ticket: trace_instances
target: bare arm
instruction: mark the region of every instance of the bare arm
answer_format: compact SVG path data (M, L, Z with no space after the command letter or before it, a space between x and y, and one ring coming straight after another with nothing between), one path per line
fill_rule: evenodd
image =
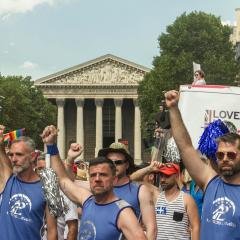
M47 231L47 239L50 240L56 240L58 239L57 224L57 219L53 216L51 215L49 211L48 206L46 206L46 215Z
M126 238L126 239L131 240L147 240L147 239L139 223L138 222L136 217L132 209L130 208L126 208L122 210L119 216L117 223L118 227L123 233Z
M6 154L5 151L5 149L3 141L3 132L5 128L4 126L0 125L0 192L2 192L9 177L11 176L12 172L12 166L10 160Z
M154 206L153 197L151 193L148 188L144 185L143 184L140 188L139 195L140 207L142 215L142 219L143 223L146 228L146 235L148 240L154 240L156 239L157 231L157 227L155 214L155 210Z
M194 240L199 240L200 236L200 220L198 212L198 209L196 204L193 198L188 194L184 194L184 200L186 208L187 213L189 218L191 229L191 239Z
M151 166L147 166L147 167L140 169L132 173L129 177L131 181L142 181L145 175L151 173L152 171Z
M76 220L71 220L67 221L68 231L67 240L75 240L77 239L78 229L78 220L74 219Z
M57 174L58 178L59 178L60 186L65 195L74 202L79 202L77 203L83 204L86 199L91 195L92 195L89 191L76 185L69 177L65 170L65 168L58 154L51 156L51 166ZM52 126L47 126L44 130L42 136L43 142L47 144L47 145L51 145L56 144L57 130L54 126L50 125Z
M134 172L130 175L130 180L135 181L142 181L145 175L156 171L158 172L158 168L160 168L162 164L162 163L156 161L152 161L150 165L144 168L138 170Z
M67 240L75 240L77 239L78 229L78 220L77 205L72 202L64 195L64 200L67 205L68 205L69 209L64 218L65 221L67 225L68 229L68 231Z
M187 130L184 124L178 107L179 93L176 91L170 91L165 94L167 107L169 108L172 133L176 143L180 151L183 162L187 169L189 173L196 182L198 186L205 190L207 184L210 180L212 178L216 175L216 172L202 161L197 151L193 147L191 139Z

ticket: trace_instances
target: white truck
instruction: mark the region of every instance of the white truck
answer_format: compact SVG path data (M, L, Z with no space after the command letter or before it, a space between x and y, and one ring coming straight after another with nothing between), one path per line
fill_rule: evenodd
M232 122L236 127L240 134L240 87L225 86L219 85L205 85L201 86L182 85L180 88L180 94L179 107L185 124L188 130L192 140L194 147L197 148L200 137L202 134L205 127L211 122L217 119L219 119Z

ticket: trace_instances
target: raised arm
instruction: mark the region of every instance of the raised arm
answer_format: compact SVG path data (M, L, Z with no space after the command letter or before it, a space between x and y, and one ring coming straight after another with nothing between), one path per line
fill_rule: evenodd
M198 152L193 147L191 139L187 130L184 124L178 107L179 95L177 91L172 90L165 94L166 102L167 107L169 108L170 116L171 127L173 136L178 147L184 164L186 167L189 173L196 182L201 188L205 190L205 188L210 179L216 175L216 173L211 167L207 165L201 160Z
M3 133L5 128L4 126L0 125L0 193L2 192L8 179L12 173L12 166L10 160L6 154L5 149L3 137Z
M158 168L160 168L162 164L162 163L156 161L152 161L149 166L147 166L134 172L130 175L130 180L135 181L142 181L145 175L149 174L155 171L158 172Z
M60 186L65 195L74 202L77 202L81 204L91 195L91 193L85 189L78 186L70 179L60 158L56 144L57 133L57 129L52 125L51 126L47 126L44 130L41 136L43 141L47 146L47 150L51 157L51 166L58 176L60 182Z

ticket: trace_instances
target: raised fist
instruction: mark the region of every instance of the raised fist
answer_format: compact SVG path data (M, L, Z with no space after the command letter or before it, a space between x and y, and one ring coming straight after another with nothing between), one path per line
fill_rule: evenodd
M83 147L80 144L76 143L72 143L70 146L67 156L68 161L72 161L78 157L80 156L83 151Z
M43 143L49 145L56 144L57 136L58 131L56 127L52 125L45 127L45 129L44 129L42 134L40 135L42 138Z
M166 106L169 108L174 107L178 105L179 97L179 92L174 90L172 90L165 93L165 98Z

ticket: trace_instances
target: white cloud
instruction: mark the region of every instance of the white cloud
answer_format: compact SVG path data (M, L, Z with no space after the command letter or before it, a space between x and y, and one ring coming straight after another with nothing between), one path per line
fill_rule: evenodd
M29 69L27 70L32 69L36 69L34 68L38 67L38 64L34 63L30 61L26 61L19 67L23 69Z
M7 20L11 14L18 13L25 13L25 12L33 10L33 8L39 5L44 4L52 5L56 2L58 1L59 2L61 0L0 0L0 15L2 15L2 20Z
M229 20L225 20L227 21L222 21L222 25L225 26L225 25L232 26L236 26L236 22L233 22L233 23Z

